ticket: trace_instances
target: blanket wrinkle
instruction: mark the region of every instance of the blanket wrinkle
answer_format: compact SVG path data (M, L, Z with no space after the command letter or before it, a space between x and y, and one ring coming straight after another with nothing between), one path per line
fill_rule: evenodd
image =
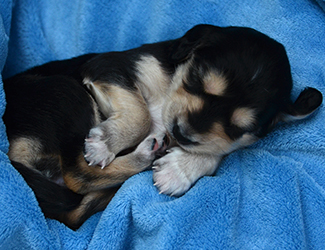
M325 1L323 0L316 0L316 1L323 10L325 11Z
M134 176L125 182L105 210L92 216L75 232L57 221L45 218L38 205L35 196L23 179L11 165L7 156L8 146L5 126L0 119L0 222L0 249L206 249L249 249L325 249L325 112L323 103L320 108L306 120L287 124L279 124L273 132L252 146L235 152L225 157L215 175L203 177L182 197L170 197L159 193L152 181L152 171L147 171ZM325 1L321 0L242 0L225 1L219 0L186 1L164 0L152 1L106 0L38 0L0 0L0 115L4 113L6 103L2 80L26 69L52 60L63 59L91 52L119 51L136 47L144 43L150 43L180 37L195 24L204 23L222 26L238 25L251 27L263 32L285 45L290 62L294 84L292 95L293 101L306 86L317 88L325 95L325 23Z

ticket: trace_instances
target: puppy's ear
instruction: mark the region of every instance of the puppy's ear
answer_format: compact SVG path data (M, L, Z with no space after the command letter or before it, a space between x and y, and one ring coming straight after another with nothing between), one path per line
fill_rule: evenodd
M196 26L195 26L191 29L182 37L178 39L176 39L170 49L169 59L174 63L180 63L190 58L192 55L195 49L200 46L201 43L209 32L209 30L214 27L210 25L198 25Z
M308 88L304 89L300 94L295 102L287 107L287 109L282 118L283 121L288 122L303 119L310 115L311 114L321 105L323 98L321 92L316 89L312 88Z

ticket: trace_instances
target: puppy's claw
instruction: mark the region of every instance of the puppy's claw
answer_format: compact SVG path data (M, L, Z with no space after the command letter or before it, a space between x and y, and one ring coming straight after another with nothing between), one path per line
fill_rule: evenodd
M169 195L171 196L175 196L177 193L177 191L174 191L174 192Z

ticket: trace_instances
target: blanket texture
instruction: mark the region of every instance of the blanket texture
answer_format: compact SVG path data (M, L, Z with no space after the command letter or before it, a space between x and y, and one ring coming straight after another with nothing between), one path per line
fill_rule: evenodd
M254 145L226 156L215 176L201 178L188 193L178 199L161 195L153 185L151 171L141 173L131 178L123 185L105 211L95 214L77 231L72 231L57 221L44 218L33 193L18 173L10 164L7 157L8 145L4 124L0 123L0 249L181 249L325 249L325 112L323 104L316 113L306 120L292 124L281 124L268 136ZM248 26L263 32L285 45L291 65L294 82L292 98L296 97L305 86L315 87L325 94L325 5L323 0L231 0L189 0L185 1L167 0L109 0L0 0L0 70L2 74L0 81L0 116L5 110L5 99L1 79L11 76L26 69L52 60L68 58L90 52L103 52L129 49L140 45L179 37L196 24L205 23L223 26Z

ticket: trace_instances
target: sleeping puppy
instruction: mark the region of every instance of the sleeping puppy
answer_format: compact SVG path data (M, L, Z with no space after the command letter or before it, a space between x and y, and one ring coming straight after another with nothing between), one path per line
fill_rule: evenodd
M9 157L34 191L42 209L46 216L60 220L73 229L77 228L92 214L105 208L120 184L136 173L152 167L154 183L161 193L178 196L184 194L201 176L214 174L222 158L233 151L251 144L264 136L280 121L291 121L305 118L316 110L322 102L322 95L317 89L305 88L294 103L290 99L292 81L289 63L284 47L269 37L249 28L233 27L222 28L209 25L197 25L179 39L146 45L128 51L86 55L68 60L52 62L32 69L6 80L4 84L8 104L4 117L10 143Z

